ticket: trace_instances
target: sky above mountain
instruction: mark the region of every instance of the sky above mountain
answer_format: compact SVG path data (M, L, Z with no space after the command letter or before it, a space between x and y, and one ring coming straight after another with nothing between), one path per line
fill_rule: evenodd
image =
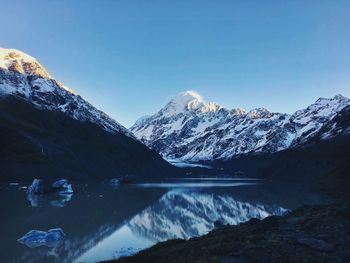
M272 111L291 113L312 103L319 97L331 97L340 93L350 98L350 26L350 1L223 1L190 0L168 1L14 1L2 2L0 22L3 26L0 38L0 46L22 50L36 58L47 68L51 75L73 89L98 108L106 112L126 126L130 126L139 116L156 112L181 91L196 90L208 101L214 101L228 108L242 107L248 110L257 107L266 107Z

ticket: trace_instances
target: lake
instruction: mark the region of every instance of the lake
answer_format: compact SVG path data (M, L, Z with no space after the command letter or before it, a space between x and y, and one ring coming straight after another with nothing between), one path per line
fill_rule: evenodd
M185 239L206 234L216 226L228 224L235 225L253 218L262 218L272 215L280 215L303 204L313 204L322 202L324 198L292 184L275 183L252 179L201 179L189 178L180 180L167 180L163 182L154 182L130 185L112 186L108 184L73 184L74 195L66 195L49 194L28 198L25 189L21 189L21 185L14 185L4 184L0 185L1 230L0 243L1 249L0 262L94 262L133 254L158 242L178 238ZM63 242L55 247L42 247L30 248L16 241L32 229L47 230L58 227L63 229L66 236Z

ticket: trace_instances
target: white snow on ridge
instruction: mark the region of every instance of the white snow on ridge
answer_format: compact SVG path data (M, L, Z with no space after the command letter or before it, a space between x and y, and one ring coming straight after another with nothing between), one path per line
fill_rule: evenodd
M96 124L105 130L112 133L119 132L124 134L132 138L135 138L132 133L110 117L105 113L97 109L78 95L74 93L71 89L52 78L45 68L34 58L20 51L13 49L0 48L0 96L6 96L10 95L26 100L39 108L55 111L60 111L77 120L82 121L89 121Z
M202 98L197 92L193 91L188 91L181 93L169 102L162 110L162 114L168 116L170 116L178 114L186 110L189 110L198 108L203 105L203 100Z
M319 99L312 105L291 115L271 112L264 108L258 108L246 112L241 108L230 110L215 103L205 103L203 99L199 94L188 91L180 94L172 100L162 109L157 113L140 122L135 123L131 128L137 138L143 138L143 142L149 147L160 153L164 158L189 162L208 161L218 159L228 159L240 154L261 153L271 153L297 146L316 136L323 126L332 119L345 107L350 104L350 100L342 95L337 95L333 98L328 99L324 98Z

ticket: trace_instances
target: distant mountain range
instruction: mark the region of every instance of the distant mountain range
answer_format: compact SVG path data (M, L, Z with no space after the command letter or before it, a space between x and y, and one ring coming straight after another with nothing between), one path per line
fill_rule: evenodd
M51 76L45 68L34 58L18 50L0 48L0 158L1 172L0 180L31 180L36 177L78 179L89 179L104 180L122 176L149 177L159 177L176 173L176 169L162 159L195 162L229 160L239 156L274 153L304 145L313 142L350 134L350 99L338 94L332 98L321 98L306 108L291 115L282 113L274 113L264 108L258 108L247 112L240 108L229 110L215 103L206 103L200 95L193 91L183 92L174 98L156 114L139 119L129 130L95 107Z
M71 179L94 179L101 180L124 176L157 176L164 172L172 172L173 168L156 153L139 142L130 131L52 77L44 67L34 58L18 50L0 48L0 163L1 169L0 180L30 180L35 177L52 178L67 177ZM136 160L138 165L134 165Z
M173 98L167 105L154 115L141 118L130 128L134 135L149 147L162 155L165 159L198 162L202 161L227 160L241 155L263 153L269 154L303 145L321 139L329 139L339 135L350 134L350 100L342 95L337 95L332 98L320 98L313 104L304 109L298 111L291 115L283 113L277 113L271 112L265 108L259 108L248 111L239 108L230 110L215 103L206 103L198 93L193 91L186 91Z

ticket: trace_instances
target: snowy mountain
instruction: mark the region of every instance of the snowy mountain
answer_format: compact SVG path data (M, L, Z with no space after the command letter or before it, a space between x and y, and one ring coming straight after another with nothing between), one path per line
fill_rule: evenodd
M54 180L64 177L70 180L107 180L128 175L136 178L149 176L150 173L155 177L173 173L175 169L161 158L158 154L144 145L128 130L104 113L96 108L52 77L48 72L36 59L17 50L0 48L0 57L0 165L1 169L0 181L31 181L35 178ZM138 165L134 166L137 159Z
M332 136L330 132L323 137L319 133L323 127L330 123L346 106L350 105L350 99L337 94L333 99L321 98L305 109L299 110L292 115L281 113L275 113L263 108L254 109L247 112L240 108L229 110L215 103L206 103L200 95L193 91L187 91L178 95L156 114L140 119L130 128L133 133L150 148L155 150L168 160L199 161L207 161L217 159L228 159L241 154L256 153L272 153L303 144L317 137L328 138ZM345 129L342 133L348 133L349 129Z
M43 109L62 112L75 119L81 121L89 121L98 125L108 132L120 132L130 137L134 136L129 131L102 111L97 109L78 95L58 81L54 79L40 63L34 58L20 51L13 49L0 48L0 97L5 97L11 95L26 100L38 108Z

